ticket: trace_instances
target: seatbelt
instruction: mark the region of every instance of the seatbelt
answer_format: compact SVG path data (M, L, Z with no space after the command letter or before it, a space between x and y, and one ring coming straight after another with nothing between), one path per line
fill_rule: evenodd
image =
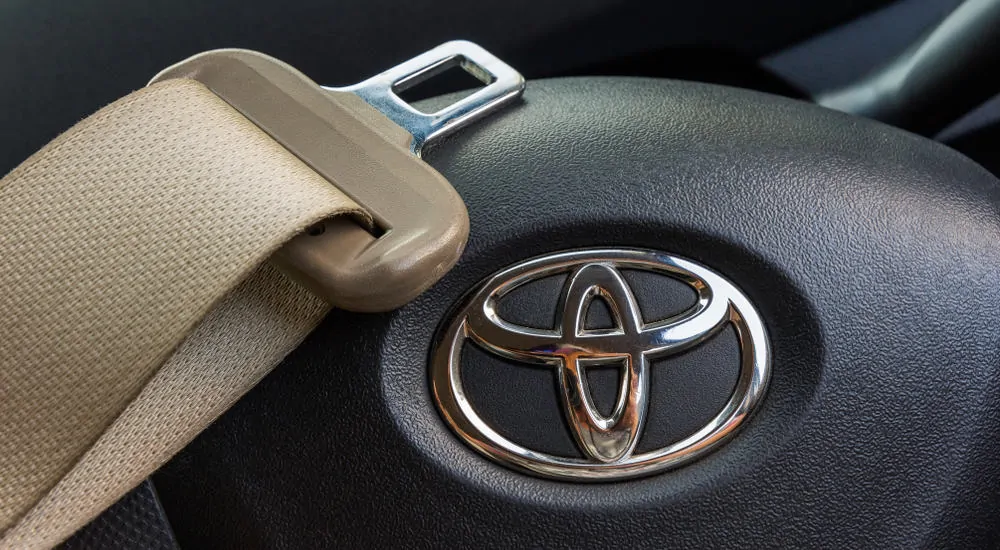
M166 70L147 87L121 99L79 123L0 180L0 512L0 548L50 547L66 538L139 483L185 445L266 374L313 329L332 305L363 311L383 311L403 305L439 279L457 260L469 231L463 202L444 178L417 157L423 144L509 102L524 88L521 76L472 43L453 41L354 87L324 90L284 63L254 52L225 50L202 54ZM424 115L398 99L396 91L459 64L489 85L437 114Z

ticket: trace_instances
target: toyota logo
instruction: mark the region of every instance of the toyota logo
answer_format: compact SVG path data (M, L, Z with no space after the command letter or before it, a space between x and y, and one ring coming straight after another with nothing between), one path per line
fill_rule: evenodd
M745 295L720 275L697 263L651 250L609 249L559 253L520 263L493 276L468 298L444 333L432 356L432 381L434 397L446 422L464 441L483 454L503 464L546 477L581 480L611 480L647 475L685 464L718 447L736 431L761 401L770 375L769 348L764 323ZM463 346L469 339L496 356L557 371L558 391L567 423L584 458L555 456L523 447L498 433L479 416L464 392L459 363ZM695 347L714 336L731 323L740 342L740 370L736 386L727 403L707 425L679 441L660 449L636 454L646 420L649 400L651 361ZM568 273L555 326L541 329L511 323L498 315L497 300L524 284L560 273ZM635 295L619 270L624 269L652 271L688 283L698 295L694 305L679 315L644 324ZM594 403L584 371L586 367L611 363L623 365L617 398L610 416L600 413ZM583 323L592 301L599 297L608 305L615 327L587 330Z

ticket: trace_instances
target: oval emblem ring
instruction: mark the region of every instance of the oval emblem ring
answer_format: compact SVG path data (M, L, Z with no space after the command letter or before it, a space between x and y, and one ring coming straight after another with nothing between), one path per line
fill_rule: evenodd
M768 338L762 319L745 295L724 277L697 263L657 251L640 249L593 249L557 253L529 260L495 274L464 301L431 353L432 393L447 424L470 446L499 463L544 477L581 481L605 481L649 475L686 464L717 448L732 436L762 401L771 372ZM470 340L487 352L526 365L554 369L564 417L583 458L558 456L525 448L502 435L480 417L463 388L461 362L463 346ZM740 349L740 369L735 387L726 404L705 426L666 447L640 453L635 452L647 418L652 361L696 347L730 325L735 329ZM553 328L532 328L511 323L498 315L498 301L521 285L559 274L567 274ZM650 271L687 283L696 292L695 304L678 315L645 323L635 296L621 270ZM623 365L616 401L610 416L600 413L595 405L584 371L587 366L605 363ZM614 328L585 329L584 322L591 303L597 297L606 303L614 322Z

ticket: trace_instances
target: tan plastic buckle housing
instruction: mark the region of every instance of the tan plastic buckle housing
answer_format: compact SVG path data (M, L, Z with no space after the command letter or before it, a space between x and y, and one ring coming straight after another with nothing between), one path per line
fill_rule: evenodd
M407 303L436 282L456 263L468 239L469 223L465 205L447 179L419 158L421 146L518 98L525 85L520 74L475 44L458 40L443 45L361 83L347 88L323 88L285 63L259 53L245 50L217 50L196 55L161 72L150 83L173 78L190 78L202 83L372 214L374 229L350 220L331 220L291 240L273 258L285 272L337 307L357 311L387 311ZM400 99L397 93L454 66L460 66L487 84L484 88L446 108L426 115Z

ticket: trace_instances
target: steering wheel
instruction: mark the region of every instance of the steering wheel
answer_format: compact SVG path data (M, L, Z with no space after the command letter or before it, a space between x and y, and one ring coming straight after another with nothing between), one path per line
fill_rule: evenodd
M521 103L428 149L423 157L449 179L468 205L472 234L461 261L441 282L403 309L385 314L334 313L270 376L159 473L156 481L166 508L189 511L174 526L199 542L258 541L290 546L354 543L372 546L670 547L739 546L928 546L980 544L997 535L1000 338L994 311L1000 301L1000 187L992 175L953 150L901 130L797 101L719 86L638 78L566 78L531 81ZM491 306L499 319L541 330L553 329L573 301L564 294L574 266L604 265L621 275L646 323L688 311L699 298L693 278L611 262L605 256L639 249L691 262L731 283L760 316L769 355L766 392L726 442L682 465L610 481L542 472L492 456L455 427L430 375L451 330L489 282L514 280L509 271L556 263L560 253L583 254L588 260L519 285ZM524 448L598 465L600 453L582 448L562 398L558 370L518 361L541 346L496 354L488 334L459 353L466 398L487 426ZM645 431L630 451L644 452L679 442L711 421L738 386L746 340L730 327L682 351L650 360ZM580 326L593 332L624 326L621 294L594 292ZM614 409L623 368L590 368L590 412Z

